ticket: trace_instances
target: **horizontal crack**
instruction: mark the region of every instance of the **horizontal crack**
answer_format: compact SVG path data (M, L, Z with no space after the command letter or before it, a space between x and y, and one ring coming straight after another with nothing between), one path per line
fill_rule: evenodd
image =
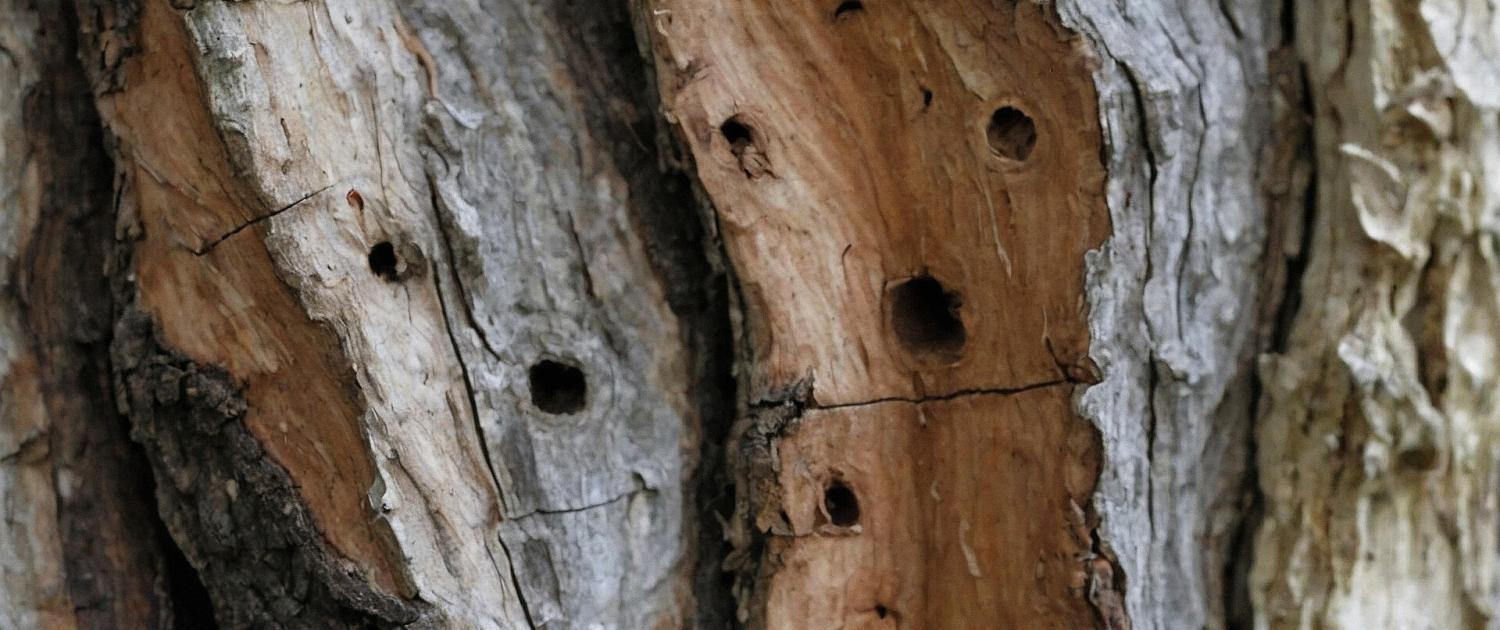
M1057 379L1010 388L984 388L959 390L946 394L936 396L908 397L894 396L854 402L826 404L809 403L806 408L820 410L839 409L895 402L903 402L915 404L939 401L945 401L970 396L993 395L1012 395L1038 389L1073 383L1069 378Z
M507 517L508 520L517 520L538 515L552 515L582 512L612 505L633 497L643 492L651 492L650 488L639 488L626 493L597 503L571 508L543 509L534 509L524 514Z
M245 229L279 215L294 208L307 200L332 188L334 184L330 184L307 194L285 206L264 215L255 218L228 231L200 248L191 250L195 256L202 256L213 250L217 246Z

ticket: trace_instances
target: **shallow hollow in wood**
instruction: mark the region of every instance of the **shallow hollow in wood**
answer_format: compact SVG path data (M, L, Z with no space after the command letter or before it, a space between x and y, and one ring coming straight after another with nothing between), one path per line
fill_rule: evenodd
M907 628L1090 628L1093 619L1083 598L1083 559L1091 557L1091 518L1085 509L1094 485L1098 441L1090 424L1069 414L1071 387L1060 385L1007 395L979 395L918 403L899 401L806 413L801 429L779 442L779 489L789 533L770 537L767 546L776 566L767 607L767 628L859 627L860 619L884 608Z

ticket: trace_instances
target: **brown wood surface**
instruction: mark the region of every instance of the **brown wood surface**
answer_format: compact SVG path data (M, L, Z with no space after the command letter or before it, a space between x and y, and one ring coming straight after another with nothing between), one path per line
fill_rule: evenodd
M1083 253L1099 244L1107 230L1097 111L1087 52L1038 5L963 1L714 3L661 0L650 4L667 111L693 155L742 292L745 395L752 408L794 397L807 409L800 419L771 437L767 460L774 483L749 482L752 528L767 538L759 551L757 587L741 596L742 616L769 627L1082 627L1094 623L1087 596L1092 558L1090 497L1099 466L1096 432L1071 409L1072 382L1093 380L1083 298ZM838 527L839 502L858 502L858 527Z

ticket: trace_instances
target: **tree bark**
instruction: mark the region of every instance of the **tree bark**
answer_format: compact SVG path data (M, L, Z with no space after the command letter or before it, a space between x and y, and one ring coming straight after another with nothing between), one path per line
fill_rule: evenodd
M1496 440L1497 265L1493 245L1500 98L1494 78L1500 63L1494 7L1464 2L1375 2L1300 4L1296 15L1298 49L1306 64L1318 176L1299 306L1290 326L1286 350L1263 362L1264 410L1257 429L1266 514L1257 539L1253 586L1261 627L1490 627L1496 622Z
M0 0L0 86L0 196L0 627L959 628L1488 627L1496 622L1495 356L1500 355L1492 224L1500 99L1494 11L1472 0L1167 3L962 0L730 1Z
M64 5L8 0L0 3L0 85L8 86L0 95L0 511L0 628L165 627L174 617L173 593L190 600L195 583L166 539L155 514L146 464L128 437L128 424L115 412L108 357L112 312L105 272L112 222L109 168L87 82L76 58L76 23ZM174 616L190 623L200 611L185 603Z

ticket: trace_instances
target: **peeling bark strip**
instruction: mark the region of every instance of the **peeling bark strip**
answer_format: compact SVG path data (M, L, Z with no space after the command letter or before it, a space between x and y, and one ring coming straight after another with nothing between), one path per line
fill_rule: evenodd
M1266 394L1258 431L1266 518L1257 540L1253 588L1258 627L1415 627L1474 628L1495 626L1497 495L1496 391L1500 386L1495 357L1500 354L1500 261L1495 250L1495 209L1500 190L1500 87L1495 8L1479 2L1412 1L1297 2L1298 50L1305 62L1313 107L1317 167L1316 208L1300 304L1285 352L1262 363Z
M780 3L736 4L657 0L644 6L662 77L665 108L692 152L740 285L744 400L777 402L790 396L804 409L748 416L742 430L737 563L744 574L741 617L768 628L893 624L920 627L1089 625L1094 520L1088 507L1099 465L1097 434L1070 409L1071 379L1093 379L1083 302L1084 252L1099 245L1108 230L1096 102L1088 56L1045 9L1029 2L997 7L988 2ZM1014 395L970 393L1022 389Z
M118 162L121 334L114 355L126 406L153 461L167 523L212 592L221 623L340 626L370 623L473 627L678 625L690 606L690 527L684 517L698 412L716 409L691 397L713 375L702 357L712 298L665 292L658 277L686 279L697 293L712 279L694 231L665 225L691 207L686 185L659 172L645 78L624 7L592 12L527 2L378 2L256 3L81 0L97 98ZM601 71L618 57L633 63L614 71Z
M124 419L116 415L109 387L107 342L110 326L110 301L103 269L112 223L109 206L111 178L87 84L74 47L76 26L64 4L0 1L0 156L0 281L0 628L169 627L173 616L145 464L131 444Z

